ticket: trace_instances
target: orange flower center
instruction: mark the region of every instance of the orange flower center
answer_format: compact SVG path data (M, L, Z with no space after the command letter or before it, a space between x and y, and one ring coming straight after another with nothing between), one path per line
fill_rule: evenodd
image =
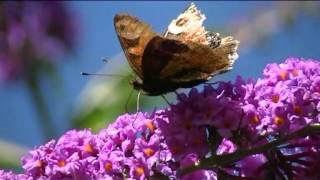
M60 167L64 167L66 164L67 163L63 160L59 160L58 163L59 168Z
M143 167L137 167L135 170L137 176L140 176L144 174L144 170Z
M194 141L195 146L196 145L200 145L202 141L201 140L200 138L196 138Z
M276 94L274 96L273 94L271 98L273 103L278 103L280 99L280 96Z
M111 170L112 170L112 166L113 168L112 163L108 162L106 163L105 163L104 167L107 172Z
M256 124L259 123L259 117L256 115L251 118L251 122L252 124Z
M294 77L297 77L299 74L299 70L295 69L293 69L292 72L291 72Z
M85 151L89 153L93 153L94 149L93 151L92 145L88 144L85 144L84 147L84 151Z
M281 117L277 116L276 118L275 116L274 123L279 126L280 126L284 124L284 119Z
M145 150L144 148L144 154L149 157L153 155L154 154L154 150L150 148L146 148Z
M279 75L281 80L286 80L287 78L287 72L285 71L280 71Z
M44 163L40 160L38 160L35 162L35 166L41 168L43 164Z
M178 146L174 146L171 148L171 151L173 154L177 154L181 152L181 148Z
M148 120L145 124L148 129L152 132L156 129L155 128L151 120Z
M225 119L223 123L223 127L227 129L231 128L231 124L232 125L230 121L227 119Z
M294 106L294 110L295 114L300 115L302 114L302 110L300 106Z
M191 123L188 122L184 124L184 126L186 130L190 130L192 127Z
M208 110L204 112L205 117L208 119L211 115L211 111Z

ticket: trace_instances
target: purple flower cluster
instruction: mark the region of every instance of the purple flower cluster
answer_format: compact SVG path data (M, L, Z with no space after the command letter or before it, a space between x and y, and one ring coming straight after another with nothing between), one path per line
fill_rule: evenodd
M74 19L64 3L60 2L15 2L9 1L0 3L0 75L0 82L23 77L30 71L32 71L34 66L40 66L39 64L47 63L51 64L62 55L71 50L74 45L75 25Z
M35 179L41 178L56 179L121 179L125 178L138 179L143 179L161 172L169 174L172 173L166 163L171 159L170 154L165 146L164 141L157 127L156 123L157 119L162 119L164 118L159 111L151 117L144 113L140 113L133 115L125 115L121 116L111 125L97 134L93 134L88 130L77 131L73 130L67 132L57 141L52 140L46 144L31 151L22 160L24 170L26 175Z
M9 171L0 170L0 180L32 180L32 177L28 176L24 174L14 174L13 172Z
M210 86L205 86L202 92L192 89L188 95L179 94L178 103L166 109L154 112L150 115L141 112L131 115L126 114L119 117L115 122L96 134L92 134L90 130L70 131L64 134L59 140L50 142L31 151L22 159L24 175L15 175L9 172L0 171L0 179L13 179L18 176L33 179L136 179L162 178L190 180L195 179L205 179L210 180L217 179L240 178L289 179L305 179L320 178L320 174L317 170L320 166L320 153L319 136L311 135L304 137L298 137L283 144L274 149L268 149L261 153L247 156L223 166L216 165L197 170L180 177L179 170L196 164L200 164L202 160L256 147L282 137L303 127L310 123L319 123L320 99L320 65L319 61L289 58L282 64L271 64L266 67L263 78L258 80L246 82L239 77L235 83L221 82L216 87Z
M320 82L320 61L289 58L283 64L269 64L264 71L264 77L256 82L250 81L245 82L241 77L237 77L235 84L222 82L215 88L206 85L201 93L193 88L188 95L179 94L180 102L167 110L168 123L159 123L169 149L175 161L180 161L190 153L194 153L204 158L213 153L218 154L231 153L239 149L251 148L264 144L300 129L311 123L320 123ZM274 177L289 178L300 175L305 176L306 170L310 176L317 172L310 170L320 165L318 161L320 156L319 149L320 147L318 137L309 136L306 138L296 139L288 144L284 145L277 151L254 155L241 160L228 169L224 169L224 173L234 176L258 177L262 174L267 175L271 173ZM266 169L271 165L274 169ZM279 164L271 164L276 161Z
M260 134L271 133L278 133L283 134L292 132L306 125L306 124L319 122L320 118L319 112L320 104L320 65L319 61L314 61L310 60L300 61L294 58L288 58L285 63L279 65L275 64L269 64L264 71L264 78L258 80L255 86L255 92L251 95L256 109L259 123L257 123L256 129Z

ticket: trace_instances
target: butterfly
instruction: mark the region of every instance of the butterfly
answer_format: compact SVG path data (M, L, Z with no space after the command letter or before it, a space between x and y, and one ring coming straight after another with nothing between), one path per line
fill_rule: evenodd
M229 36L222 38L218 33L207 31L202 24L206 17L197 8L192 2L187 9L171 22L163 35L154 32L150 26L146 23L133 16L126 14L117 14L114 18L114 26L121 45L130 66L138 77L132 81L133 88L147 95L154 96L160 95L174 91L179 88L190 88L210 80L214 76L225 72L231 69L235 61L238 58L237 49L240 42Z

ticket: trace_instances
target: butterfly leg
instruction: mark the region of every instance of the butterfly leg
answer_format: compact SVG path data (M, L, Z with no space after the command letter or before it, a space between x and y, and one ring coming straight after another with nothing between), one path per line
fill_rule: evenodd
M184 103L186 103L175 89L174 93L176 94L178 100L179 100Z
M166 102L169 106L171 105L169 101L168 101L164 95L161 95L161 96Z
M140 99L141 91L139 91L137 97L137 105L136 103L137 107L135 117L132 123L133 128L136 129L138 129L135 127L135 123L138 117L139 112L140 108L139 105L140 107Z
M136 109L137 107L136 113L138 113L140 109L140 98L141 92L140 90L137 96L137 106Z
M211 85L215 85L221 83L223 81L217 81L215 82L205 82L202 84Z

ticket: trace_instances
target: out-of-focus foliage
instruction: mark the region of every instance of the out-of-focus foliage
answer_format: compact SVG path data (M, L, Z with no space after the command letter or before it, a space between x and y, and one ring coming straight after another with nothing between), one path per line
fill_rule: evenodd
M0 39L1 43L0 50L0 82L16 79L24 79L33 78L33 76L38 76L38 71L46 72L52 77L54 67L53 66L60 58L74 47L76 30L75 22L71 13L64 3L58 2L18 2L6 1L0 3Z
M27 150L27 148L16 145L0 139L0 166L1 168L20 169L20 160L22 156L22 155L26 154Z
M112 122L115 118L121 114L126 113L135 113L137 106L137 91L131 86L130 82L134 77L133 73L127 73L130 71L128 69L124 70L119 68L113 68L113 72L102 70L98 74L114 74L119 75L124 77L104 76L93 76L91 81L87 85L81 94L77 103L77 107L74 113L73 120L73 126L77 128L92 128L93 131L97 131L104 127L108 124ZM139 108L143 111L151 110L156 107L161 105L166 102L160 97L146 97L142 95L139 102L140 104ZM109 62L119 62L120 60L113 59ZM107 63L105 69L111 69ZM124 61L124 56L121 57ZM87 76L82 78L88 78Z
M32 100L39 117L38 122L42 127L45 140L52 138L57 134L50 116L48 104L43 96L42 89L40 83L41 79L48 77L52 80L53 87L57 89L60 84L59 74L56 68L56 63L61 61L62 57L71 52L75 46L78 26L76 23L76 19L66 3L54 1L46 2L39 2L25 1L21 2L11 1L0 2L0 83L13 82L16 80L22 80L28 88Z
M234 21L230 22L228 26L225 27L225 30L229 32L237 38L241 42L241 49L245 49L246 51L250 51L250 48L263 44L264 40L271 38L271 36L277 33L282 29L290 30L294 23L298 22L300 16L307 16L311 18L316 18L319 22L320 12L320 3L315 1L311 2L298 1L296 2L274 2L272 6L266 6L268 7L260 6L257 7L256 11L245 14L241 17L239 17Z
M125 110L125 105L131 90L128 83L131 76L127 75L127 76L113 80L109 81L110 77L98 77L101 78L106 78L103 83L103 80L97 80L88 84L88 88L92 89L83 93L85 97L81 99L79 104L81 105L80 110L74 117L74 126L78 128L93 128L94 130L98 130L103 127L119 114ZM131 111L133 111L134 105L133 101L130 101L127 108ZM136 97L136 94L132 95Z

